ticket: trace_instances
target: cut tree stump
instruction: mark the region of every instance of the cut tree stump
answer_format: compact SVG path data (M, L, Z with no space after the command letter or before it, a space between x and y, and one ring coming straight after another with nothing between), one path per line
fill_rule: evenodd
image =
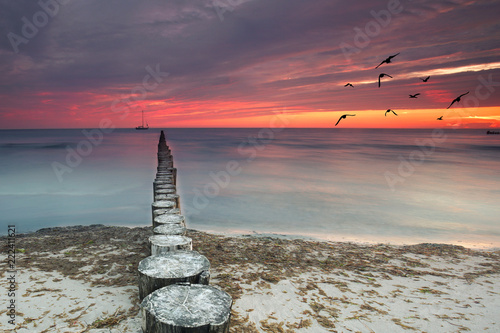
M164 253L183 250L188 251L192 251L192 239L188 237L184 236L176 235L153 235L148 238L148 242L150 245L151 255L155 256Z
M207 258L195 251L177 251L164 253L156 256L150 256L140 261L138 268L138 272L139 296L141 300L154 291L160 288L173 284L181 282L187 282L193 284L208 284L210 275L209 271L210 264Z
M185 226L185 218L183 215L175 214L164 214L156 216L153 220L153 228L166 224L178 224L184 226Z
M227 293L213 286L197 285L187 285L178 284L165 287L158 290L147 296L140 305L142 317L142 328L143 332L154 333L225 333L229 332L230 319L231 314L232 300L231 296Z
M156 235L185 235L186 231L186 227L182 225L178 224L163 224L153 229L153 233Z

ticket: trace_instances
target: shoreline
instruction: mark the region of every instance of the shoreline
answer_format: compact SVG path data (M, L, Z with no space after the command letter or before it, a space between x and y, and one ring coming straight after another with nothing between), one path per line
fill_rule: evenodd
M499 328L496 318L500 310L500 251L473 250L460 246L441 244L394 245L382 244L371 245L346 242L328 242L311 240L282 238L269 235L224 236L189 229L187 236L193 238L193 249L206 256L211 262L211 283L230 293L234 300L231 332L402 332L408 330L448 332L469 329L473 331L495 330ZM136 279L137 263L148 255L147 237L152 234L150 227L133 228L95 225L47 228L31 233L16 235L18 279L18 303L17 332L44 331L105 332L140 332ZM0 267L6 266L6 252L2 250ZM2 269L2 289L6 288L5 269ZM0 314L3 323L6 311L1 309Z
M483 242L479 243L462 241L450 242L442 242L428 241L423 238L419 241L408 242L409 237L405 238L393 238L389 240L380 238L375 240L369 240L368 236L351 236L347 235L331 236L325 238L315 234L297 234L293 233L287 234L271 232L242 231L226 232L208 229L206 230L194 229L198 231L228 237L254 237L259 238L263 237L278 238L288 240L302 240L315 242L338 243L350 243L369 246L377 245L381 244L393 246L411 246L421 244L437 244L457 246L461 246L471 250L482 251L496 251L500 250L500 243L498 246L488 242Z
M287 240L300 240L327 243L351 243L366 246L383 244L391 246L411 246L421 244L437 244L459 246L469 249L479 251L500 251L500 242L498 245L488 241L476 242L458 240L454 241L434 241L421 237L417 240L413 237L393 237L389 239L379 237L354 235L340 235L323 237L317 234L292 233L264 232L259 232L248 229L244 230L239 229L230 231L221 231L217 229L198 229L191 229L189 230L226 237L250 237L260 238L264 237L277 238ZM104 226L105 227L120 227L131 229L144 227L144 225L116 225L92 224L91 225L63 226L48 227L39 229L34 231L30 231L17 234L18 235L28 235L55 230L63 230L66 228L92 228ZM2 234L0 239L7 236ZM415 241L408 241L411 239Z

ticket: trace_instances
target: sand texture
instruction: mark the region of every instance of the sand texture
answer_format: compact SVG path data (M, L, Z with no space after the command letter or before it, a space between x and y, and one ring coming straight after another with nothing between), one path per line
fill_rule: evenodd
M189 230L187 236L193 238L193 249L210 259L211 285L216 285L234 298L230 332L500 332L500 251L476 251L457 246L437 244L422 244L410 246L368 245L345 243L321 242L273 237L249 236L230 237ZM45 229L16 237L17 294L16 326L9 325L5 306L0 309L0 327L18 332L141 332L137 280L137 264L148 255L147 240L152 234L151 227L132 228L95 225ZM7 302L7 253L2 245L1 261L1 304ZM1 244L7 244L4 236Z

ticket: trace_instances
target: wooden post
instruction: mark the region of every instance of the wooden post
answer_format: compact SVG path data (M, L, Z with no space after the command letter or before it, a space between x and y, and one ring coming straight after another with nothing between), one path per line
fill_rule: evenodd
M154 196L154 201L168 200L169 199L167 195L165 194L159 194Z
M162 181L166 183L170 183L172 184L174 183L173 176L171 175L157 175L155 179L155 180L160 181Z
M156 189L172 189L176 190L176 186L173 183L173 179L172 181L168 181L156 180L153 183L153 196L155 193Z
M184 236L186 229L184 216L180 215L180 199L176 192L177 169L173 167L173 157L169 148L163 131L161 131L157 157L158 161L156 177L153 183L153 193L154 201L152 205L153 229L154 235L148 238L152 255L142 260L138 267L138 274L139 296L141 300L142 328L144 333L228 333L232 302L231 296L216 287L208 286L210 275L210 264L207 258L192 249L192 239Z
M185 226L185 218L183 215L175 214L164 214L154 217L153 222L153 228L165 224L179 224Z
M159 190L169 190L174 191L170 193L176 193L176 186L172 184L154 184L154 191Z
M163 182L161 182L156 184L155 185L156 189L173 189L174 191L176 190L176 186L172 184Z
M186 227L184 225L178 224L163 224L156 227L152 230L155 235L185 235L186 231Z
M168 180L162 179L155 179L153 183L155 186L162 185L168 185L175 186L172 182L172 180L166 179Z
M155 333L227 333L229 330L232 302L231 296L225 292L213 286L199 285L183 285L178 284L165 287L158 290L147 296L140 305L142 317L142 332Z
M170 178L172 178L167 180L170 180L170 183L175 185L176 183L177 173L177 169L172 167L168 167L163 171L167 171L171 173ZM157 174L157 179L155 179L154 183L161 181L158 177L164 177L162 176L158 176Z
M155 211L161 209L169 209L178 208L176 207L176 203L175 201L167 200L163 200L159 201L156 201L152 203L152 219L154 220L155 215Z
M155 190L155 194L157 195L164 194L175 194L175 191L177 191L173 188L158 188Z
M154 291L160 288L179 282L188 282L194 284L209 284L209 275L210 264L207 258L195 251L176 251L174 252L169 252L154 256L150 256L140 261L138 268L139 296L141 300Z
M175 197L170 196L170 195L174 195L176 191L175 189L170 188L168 189L156 189L154 192L154 201L169 200L177 201L176 202L177 206L179 206L179 203L177 198Z
M175 214L180 215L180 209L176 208L171 208L173 209L158 209L153 211L153 219L157 217L158 216L166 214Z
M156 177L161 176L171 177L173 176L171 172L167 171L158 171L156 175L158 176Z
M166 144L166 138L163 130L161 130L159 141L161 144L161 142L165 142Z
M148 238L148 242L150 245L151 254L153 256L172 251L177 251L181 250L192 251L192 239L188 237L184 236L176 235L153 235Z
M174 201L176 204L175 208L179 208L180 210L180 197L178 194L172 193L167 193L166 194L167 190L156 190L155 193L155 199L157 195L161 195L163 194L166 196L164 200Z

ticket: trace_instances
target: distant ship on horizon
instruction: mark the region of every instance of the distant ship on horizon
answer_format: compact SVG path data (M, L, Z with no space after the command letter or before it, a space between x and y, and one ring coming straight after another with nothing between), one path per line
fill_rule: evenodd
M141 125L136 127L135 129L138 130L148 130L149 128L149 126L146 122L146 126L144 126L144 112L142 109L142 123Z

